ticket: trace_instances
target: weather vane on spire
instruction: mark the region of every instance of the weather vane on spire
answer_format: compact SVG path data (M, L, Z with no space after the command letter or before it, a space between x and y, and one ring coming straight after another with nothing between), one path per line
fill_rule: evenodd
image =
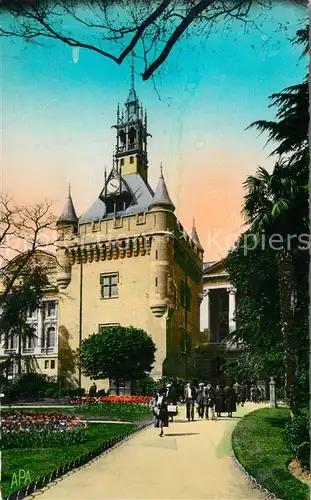
M164 163L160 162L160 167L161 177L163 177L163 164Z

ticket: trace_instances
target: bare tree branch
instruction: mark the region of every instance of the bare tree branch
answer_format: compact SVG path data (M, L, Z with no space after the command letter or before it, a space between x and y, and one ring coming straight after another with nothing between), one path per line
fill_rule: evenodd
M135 50L135 55L144 61L143 80L148 80L167 59L179 40L184 36L190 36L189 28L192 27L191 35L210 34L212 27L220 20L227 22L234 21L243 22L246 26L259 29L258 25L252 17L259 11L259 15L273 7L273 0L191 0L184 1L176 0L147 0L143 2L136 0L82 0L78 3L73 0L37 1L20 2L7 7L13 23L8 25L7 16L0 28L0 36L18 37L30 42L37 38L44 38L58 40L71 47L78 47L95 52L119 65ZM307 6L306 0L290 0L293 5ZM77 34L72 33L77 27ZM2 4L2 10L6 6Z

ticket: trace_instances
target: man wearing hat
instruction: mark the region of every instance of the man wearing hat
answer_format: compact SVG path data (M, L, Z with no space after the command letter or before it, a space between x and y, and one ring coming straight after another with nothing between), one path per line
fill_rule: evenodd
M204 388L204 383L199 383L199 388L197 392L197 396L196 400L198 407L198 412L199 418L203 418L204 416L204 402L205 404L204 397L204 391L203 386Z
M184 391L184 399L186 406L186 417L190 422L190 418L193 422L194 418L194 406L196 399L196 390L194 386L190 382L186 384Z
M177 407L177 396L173 388L171 383L167 383L166 386L166 397L168 405L176 405L176 409ZM177 413L174 412L174 413L169 412L168 414L170 418L170 421L173 422L173 417L176 416Z

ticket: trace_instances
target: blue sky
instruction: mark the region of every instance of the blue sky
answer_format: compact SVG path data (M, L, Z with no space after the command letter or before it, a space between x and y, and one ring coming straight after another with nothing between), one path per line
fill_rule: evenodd
M278 6L268 12L262 20L261 31L253 30L244 35L244 26L234 23L227 33L222 25L206 40L199 38L184 39L170 56L167 64L155 78L156 91L152 81L143 82L138 74L143 69L136 64L136 87L139 97L148 111L150 132L153 137L149 142L150 181L153 186L158 176L160 161L163 161L169 189L187 228L194 215L198 221L201 234L213 220L202 218L207 209L191 193L187 194L189 176L206 184L205 196L213 200L211 210L218 211L217 224L226 226L233 210L239 212L241 203L241 184L246 175L253 174L258 164L271 168L272 160L267 158L270 149L263 150L265 137L257 138L256 130L244 131L253 120L274 117L274 110L268 108L270 94L302 80L306 72L306 61L299 61L300 48L292 45L289 40L300 26L306 11L287 6ZM98 195L103 179L104 165L111 166L111 157L115 142L115 130L110 128L115 122L117 101L125 101L129 84L129 69L130 59L120 66L97 54L80 49L78 63L74 62L71 48L56 41L40 40L44 47L19 40L5 39L2 44L2 99L3 121L2 189L11 192L19 199L23 199L27 193L33 203L35 192L55 201L55 211L60 209L70 181L78 213L84 212ZM219 183L228 182L229 211L223 213L224 188L218 195Z

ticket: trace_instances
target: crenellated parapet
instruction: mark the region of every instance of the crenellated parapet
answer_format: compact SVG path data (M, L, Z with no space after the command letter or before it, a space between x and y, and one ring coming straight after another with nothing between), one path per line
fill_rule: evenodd
M108 260L121 259L141 256L150 255L152 242L152 236L139 236L137 237L129 238L116 241L102 242L80 246L76 246L70 249L69 255L71 265L78 264L82 261L82 263L90 263Z

